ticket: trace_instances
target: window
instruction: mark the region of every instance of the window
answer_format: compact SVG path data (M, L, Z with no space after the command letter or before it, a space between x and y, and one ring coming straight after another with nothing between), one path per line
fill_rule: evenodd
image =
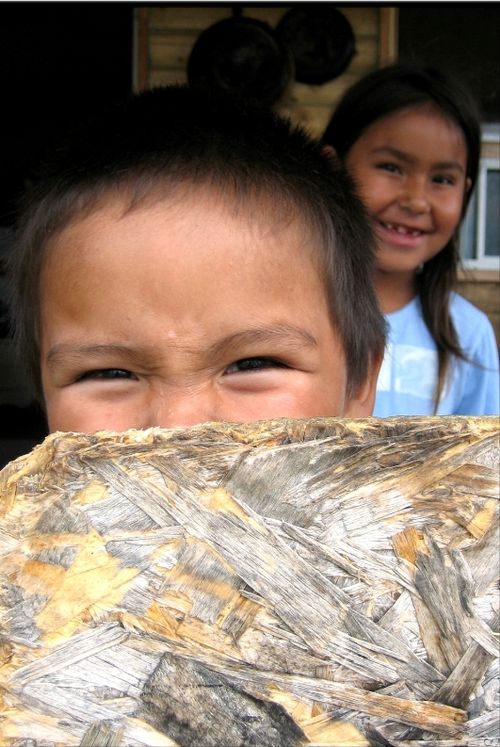
M483 130L483 151L484 155L481 159L477 184L466 215L460 234L460 252L464 267L473 269L500 270L500 158L495 154L495 150L500 151L500 125L488 125Z

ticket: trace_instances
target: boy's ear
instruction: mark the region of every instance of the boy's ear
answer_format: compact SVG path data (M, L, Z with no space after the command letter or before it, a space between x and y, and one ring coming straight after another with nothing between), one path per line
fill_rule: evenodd
M366 379L360 386L356 392L347 400L344 410L344 417L349 418L363 418L372 416L375 401L376 387L378 377L383 358L383 354L372 359Z

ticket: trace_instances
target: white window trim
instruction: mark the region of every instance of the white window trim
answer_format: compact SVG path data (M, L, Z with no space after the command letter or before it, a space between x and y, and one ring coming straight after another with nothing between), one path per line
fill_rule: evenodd
M461 263L464 268L474 270L489 270L500 271L500 256L485 256L486 216L486 201L487 171L492 170L500 170L500 158L488 157L483 157L480 161L479 173L474 195L471 201L460 233L465 237L467 227L471 220L472 211L476 210L477 214L475 238L474 244L476 253L474 258L462 258ZM484 126L482 132L482 144L490 143L500 144L500 125L495 124Z

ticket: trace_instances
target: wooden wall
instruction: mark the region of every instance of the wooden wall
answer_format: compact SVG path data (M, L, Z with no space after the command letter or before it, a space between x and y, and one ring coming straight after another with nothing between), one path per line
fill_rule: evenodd
M321 85L314 86L293 82L277 108L305 127L314 135L320 135L323 131L339 97L353 82L363 75L396 58L397 9L368 6L337 6L351 24L356 39L356 52L347 69L338 77ZM137 9L137 55L136 88L141 90L159 85L186 82L186 68L190 52L199 34L216 22L232 15L231 5L219 6L196 6L145 7ZM272 7L263 6L239 6L244 16L267 22L273 29L291 6Z

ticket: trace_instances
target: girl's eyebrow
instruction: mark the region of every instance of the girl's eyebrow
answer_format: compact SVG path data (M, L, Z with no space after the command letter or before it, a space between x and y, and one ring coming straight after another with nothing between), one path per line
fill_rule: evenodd
M276 326L250 328L230 334L209 346L206 352L212 357L220 355L240 346L263 343L279 344L296 349L302 347L314 347L318 344L316 338L307 330L287 324L274 325ZM50 348L46 356L47 366L52 367L73 361L78 364L83 359L102 359L110 355L116 355L131 362L147 358L154 359L154 346L132 346L115 343L83 344L69 343L57 343Z
M417 158L405 152L391 146L384 146L382 147L373 149L372 154L375 155L390 155L404 162L413 163L417 160ZM464 172L464 166L458 161L453 160L451 161L445 161L432 164L433 169L452 170L456 170L462 173Z

